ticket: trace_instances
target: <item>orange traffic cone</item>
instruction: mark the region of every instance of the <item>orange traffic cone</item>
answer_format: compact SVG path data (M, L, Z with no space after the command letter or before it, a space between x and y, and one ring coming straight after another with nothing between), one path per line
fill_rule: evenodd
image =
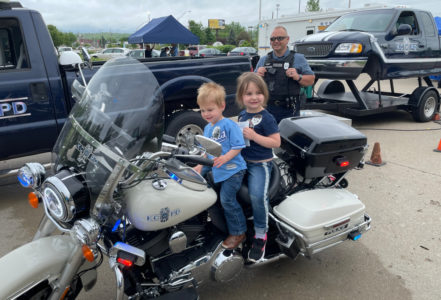
M439 113L435 113L432 119L434 121L439 121L440 119L440 114Z
M381 156L380 145L377 141L374 145L370 160L365 163L370 165L377 166L381 166L385 164L386 163L382 161Z
M434 149L435 152L441 152L441 139L440 141L437 149Z

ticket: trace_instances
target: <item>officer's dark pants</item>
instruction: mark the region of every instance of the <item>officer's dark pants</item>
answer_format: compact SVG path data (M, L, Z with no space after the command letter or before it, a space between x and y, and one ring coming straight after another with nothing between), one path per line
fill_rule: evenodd
M297 116L301 115L300 114L300 103L294 108L289 108L285 106L279 106L273 105L269 102L267 108L266 106L267 111L271 113L275 118L277 123L279 124L282 119Z

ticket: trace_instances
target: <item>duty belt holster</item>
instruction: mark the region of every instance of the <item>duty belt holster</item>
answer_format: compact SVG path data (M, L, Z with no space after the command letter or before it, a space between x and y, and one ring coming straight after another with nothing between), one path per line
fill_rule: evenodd
M289 109L295 109L297 104L299 100L299 96L291 96L281 100L273 100L268 103L271 104L275 106L284 107L288 108Z

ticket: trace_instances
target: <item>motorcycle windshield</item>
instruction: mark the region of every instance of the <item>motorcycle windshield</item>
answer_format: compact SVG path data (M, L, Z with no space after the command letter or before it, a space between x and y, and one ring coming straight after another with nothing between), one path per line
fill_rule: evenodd
M129 161L137 155L143 152L157 152L161 146L163 130L164 110L163 99L158 82L148 67L137 60L129 57L113 59L105 63L92 78L81 98L74 106L62 130L54 147L52 155L55 172L63 168L72 168L83 175L90 189L92 198L96 198L106 184L113 184L112 179L108 180L118 165L118 171L131 165Z

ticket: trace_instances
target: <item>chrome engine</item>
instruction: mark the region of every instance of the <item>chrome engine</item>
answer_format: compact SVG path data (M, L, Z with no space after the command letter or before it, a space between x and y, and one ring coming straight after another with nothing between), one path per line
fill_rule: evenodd
M207 252L206 255L200 257L176 271L172 271L169 275L169 278L160 283L162 287L170 291L187 286L194 285L195 283L200 284L207 281L209 279L220 282L226 282L235 278L241 271L244 265L244 260L241 254L235 251L227 250L223 249L219 242L212 252Z

